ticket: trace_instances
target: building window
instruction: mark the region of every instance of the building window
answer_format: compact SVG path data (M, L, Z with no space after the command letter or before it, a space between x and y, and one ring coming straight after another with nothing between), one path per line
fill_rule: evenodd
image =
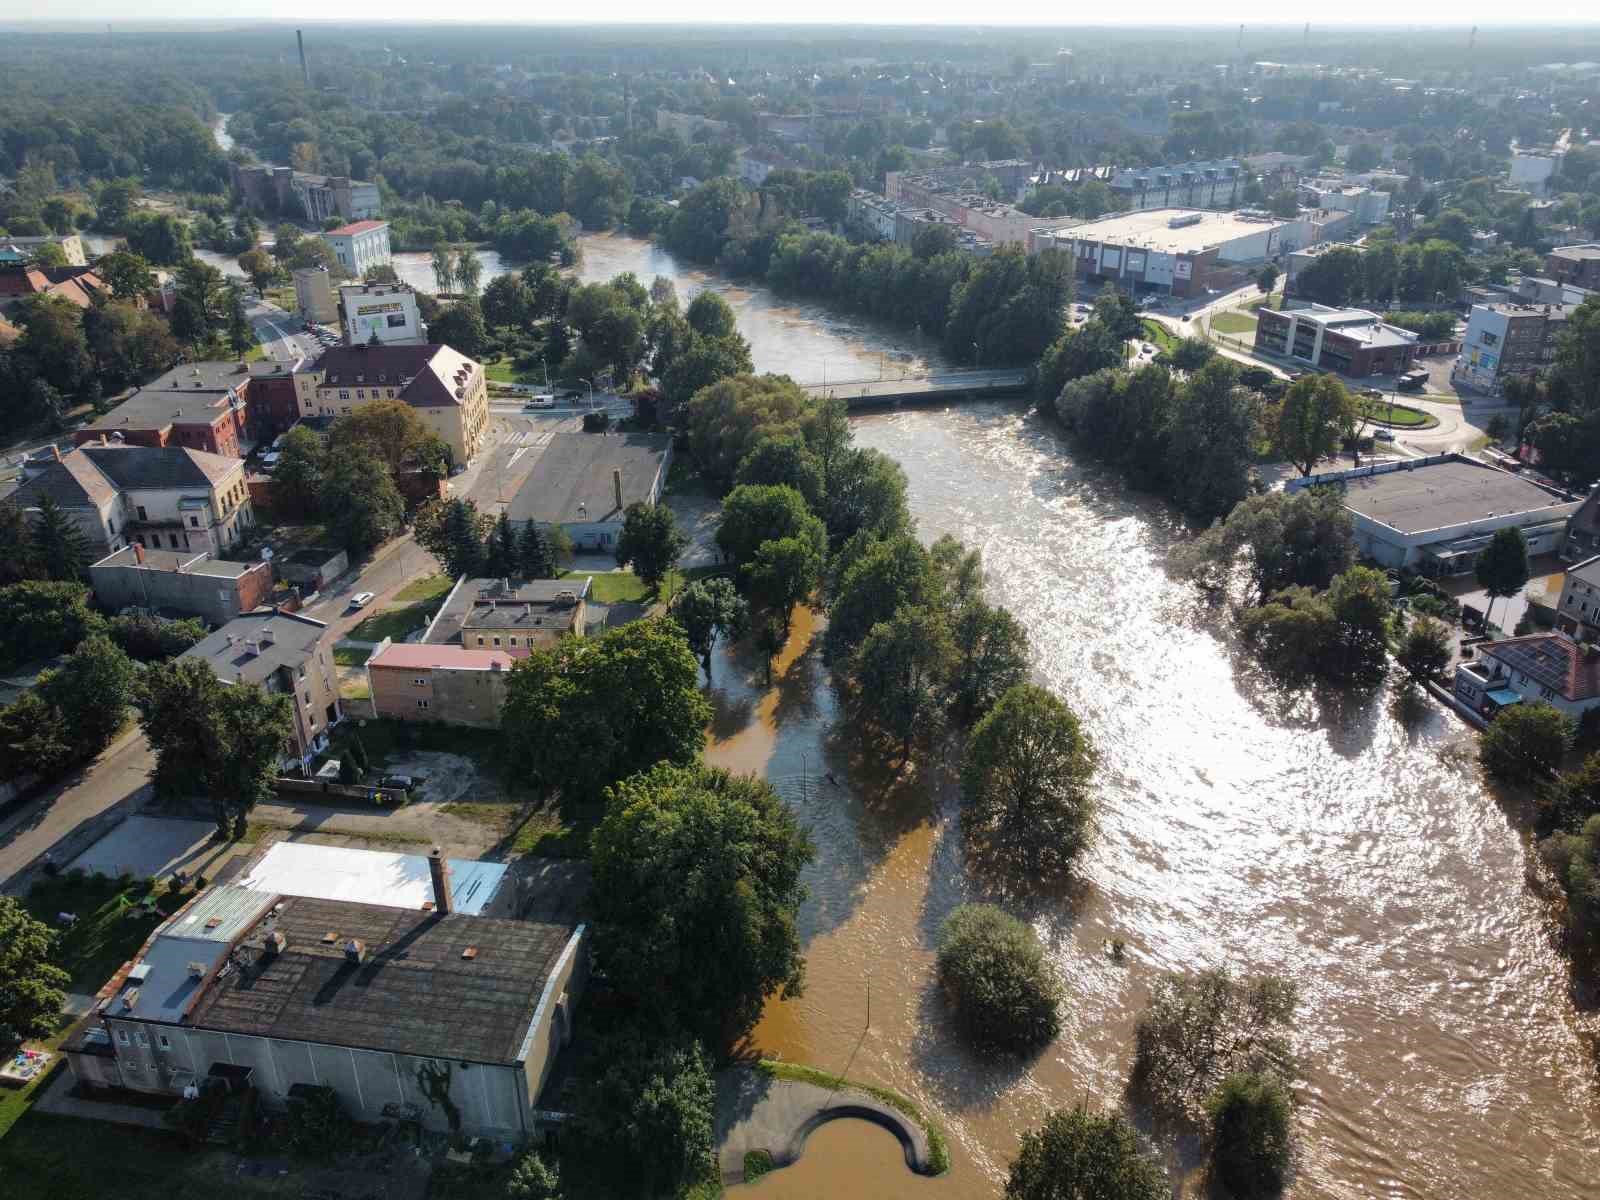
M128 1045L130 1041L128 1032L124 1029L120 1029L118 1032L118 1039L121 1044Z
M493 647L500 647L500 638L497 636L493 638Z
M189 519L191 527L198 528L199 526L198 517L191 515Z
M429 701L426 699L417 699L415 703L418 709L429 709Z
M148 519L146 510L144 506L138 506L136 511L140 521L144 521Z
M1480 341L1482 345L1489 346L1493 346L1497 344L1499 340L1498 336L1490 331L1485 330L1480 332Z
M427 680L423 677L413 677L413 685L419 687L426 686Z
M159 1035L159 1043L162 1049L170 1049L170 1042L167 1035Z
M509 642L509 646L515 648L518 644L517 637L512 635L508 640Z
M364 400L365 398L364 389L357 389L356 394L356 400Z
M344 400L348 400L350 396L348 389L341 389L339 392L339 399Z

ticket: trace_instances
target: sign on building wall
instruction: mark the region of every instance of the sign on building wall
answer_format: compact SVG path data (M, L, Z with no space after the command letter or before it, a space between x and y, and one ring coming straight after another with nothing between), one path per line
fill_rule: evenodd
M1127 254L1126 271L1131 274L1140 273L1145 269L1146 256L1144 252L1129 250Z
M1187 280L1191 278L1192 272L1192 264L1191 260L1181 259L1175 262L1173 272L1174 278L1180 280Z

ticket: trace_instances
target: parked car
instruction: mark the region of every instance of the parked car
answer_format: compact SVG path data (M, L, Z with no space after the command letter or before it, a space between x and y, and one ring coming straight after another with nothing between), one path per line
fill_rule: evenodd
M352 596L349 603L351 608L358 609L366 607L375 597L375 593L368 591L363 591Z
M409 791L415 787L415 781L411 776L400 774L386 774L381 777L379 786L383 789Z
M1379 428L1374 431L1373 436L1376 441L1391 442L1395 441L1395 435L1392 430L1385 428Z

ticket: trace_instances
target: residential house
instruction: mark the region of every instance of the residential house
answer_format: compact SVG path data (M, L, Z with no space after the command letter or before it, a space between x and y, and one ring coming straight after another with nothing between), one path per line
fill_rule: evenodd
M242 461L184 448L94 444L79 447L63 455L53 447L50 456L24 464L24 478L12 497L23 510L36 508L42 496L50 496L83 532L97 560L128 545L219 555L237 543L255 523Z
M1600 639L1600 554L1575 564L1566 570L1555 616L1556 628L1577 640L1586 642Z
M294 729L285 751L284 766L308 769L315 755L326 749L328 730L343 718L331 654L332 639L325 622L267 607L234 618L185 652L182 657L204 660L224 683L258 684L269 692L288 696L293 701Z
M1600 705L1600 648L1579 643L1566 633L1557 630L1478 645L1475 660L1464 662L1457 667L1454 688L1457 698L1485 717L1492 717L1505 707L1524 702L1546 702L1576 720Z
M488 426L488 397L484 367L449 347L437 344L373 346L363 343L330 349L314 362L303 364L294 372L294 385L302 417L345 415L364 402L399 399L414 409L422 422L450 446L455 463L466 464L482 449Z
M1587 496L1569 521L1564 542L1560 550L1562 557L1569 561L1579 561L1600 553L1600 487L1596 487Z
M79 308L88 308L97 296L109 297L110 287L91 266L44 267L32 265L21 265L8 268L0 268L0 312L8 311L31 296L46 295L64 298Z
M506 693L506 681L514 661L507 652L422 643L394 643L385 638L365 664L374 714L379 717L411 722L449 723L484 728L498 728Z
M552 645L563 636L584 636L591 578L569 578L557 579L462 579L456 584L424 634L424 641L433 644L458 644L468 649L508 653L513 659L526 657L531 651Z

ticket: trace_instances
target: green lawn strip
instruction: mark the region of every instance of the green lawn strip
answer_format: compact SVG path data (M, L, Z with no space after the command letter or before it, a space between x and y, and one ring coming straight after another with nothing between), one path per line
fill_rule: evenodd
M1176 347L1180 339L1163 325L1152 319L1146 318L1141 320L1142 333L1146 340L1156 345L1159 350L1170 350Z
M1369 411L1369 420L1386 425L1401 428L1430 428L1438 424L1437 418L1425 411L1401 404L1390 405L1380 401L1373 403Z
M511 847L514 854L566 859L587 858L589 851L589 835L603 815L603 804L572 806L573 811L565 812L554 806L540 809L529 815L515 831Z
M746 1152L744 1159L744 1183L752 1184L758 1181L773 1170L774 1165L771 1153L765 1150L754 1150Z
M1231 334L1253 333L1257 327L1257 319L1239 312L1222 312L1211 318L1212 328L1219 332Z
M347 636L347 640L379 642L387 637L400 642L409 634L426 626L433 616L435 606L429 603L421 602L381 612L367 618L354 627Z
M542 381L543 375L535 370L519 370L515 368L513 360L503 359L499 362L485 365L485 373L487 381L509 384L513 383L530 384Z
M447 575L435 574L410 582L396 593L395 599L404 602L427 601L441 598L449 592L456 582Z
M593 581L587 598L596 603L608 604L633 602L641 603L650 596L649 589L641 579L630 571L564 571L562 577L577 579L588 577Z
M845 1086L867 1094L899 1111L922 1127L928 1137L931 1174L942 1175L950 1167L948 1145L942 1129L927 1117L913 1101L893 1090L842 1078L812 1067L775 1060L763 1059L757 1063L757 1069L772 1078L811 1084L829 1089Z
M152 889L147 881L70 873L36 881L22 902L30 913L56 930L55 961L73 977L68 990L94 993L122 964L131 958L158 924L190 898L192 892L167 890L162 884ZM69 928L60 928L55 915L60 912L74 912L78 920ZM155 909L147 914L140 906L148 896L156 899Z
M10 1130L32 1107L35 1098L64 1065L64 1060L58 1055L44 1073L20 1089L0 1088L0 1152L4 1148L4 1139ZM75 1018L63 1016L59 1021L56 1033L46 1039L23 1042L24 1049L55 1052L76 1026ZM0 1153L0 1177L4 1177L4 1153ZM7 1055L13 1054L14 1050L6 1050Z
M335 663L340 666L347 667L359 667L364 666L373 652L370 648L360 647L343 647L335 646L333 653Z

